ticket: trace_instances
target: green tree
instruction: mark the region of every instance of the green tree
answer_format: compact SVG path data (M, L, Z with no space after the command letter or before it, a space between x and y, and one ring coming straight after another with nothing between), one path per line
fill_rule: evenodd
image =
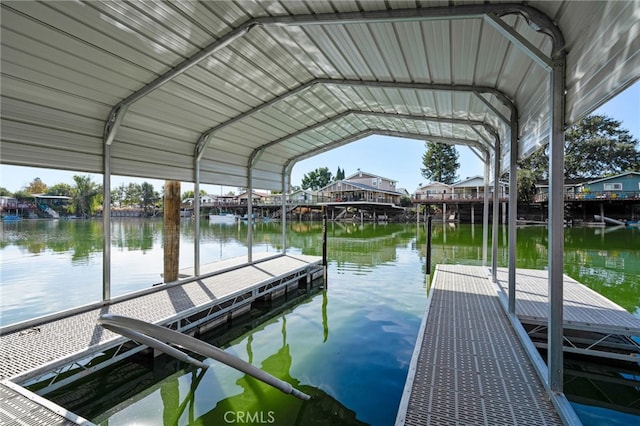
M9 190L4 187L0 187L0 196L11 196L12 194Z
M336 172L335 181L340 181L345 179L345 173L343 168L342 170L339 166Z
M460 165L458 161L459 155L454 145L426 142L425 146L427 149L422 158L422 162L424 166L421 170L422 176L432 181L451 184L455 181L457 177L456 173Z
M130 183L126 186L124 198L123 203L128 206L134 206L136 207L140 205L141 197L141 192L142 190L140 184Z
M184 202L184 200L190 198L195 199L194 192L193 190L188 190L184 192L183 191L181 198ZM207 195L207 193L204 189L200 189L199 192L201 196Z
M44 195L59 196L66 196L71 197L72 193L72 186L68 184L64 183L59 183L47 188Z
M302 181L301 185L302 189L307 189L316 190L323 187L327 186L332 180L332 175L327 167L321 167L323 168L318 168L304 175Z
M638 141L633 138L628 130L621 128L620 122L603 115L591 115L570 127L565 134L565 178L570 179L603 177L617 174L627 171L640 171L640 151L638 151ZM548 179L548 145L521 162L521 167L530 170L540 179Z
M146 213L147 212L152 211L156 201L160 198L160 194L154 191L153 185L145 181L141 184L140 189L140 203Z
M74 175L73 178L76 186L72 189L71 211L77 215L84 217L91 217L100 203L101 187L91 180L90 176L86 176Z
M536 191L535 183L540 179L536 175L534 171L527 169L518 169L517 173L518 195L518 200L522 202L529 202L533 201Z
M13 196L15 198L19 201L27 201L29 200L33 202L33 195L25 190L19 190L14 193Z
M46 192L47 186L39 177L36 177L25 189L28 193L36 195L37 194L43 194Z
M121 185L116 188L111 190L111 204L116 206L121 207L126 195L126 188L123 184L119 184Z

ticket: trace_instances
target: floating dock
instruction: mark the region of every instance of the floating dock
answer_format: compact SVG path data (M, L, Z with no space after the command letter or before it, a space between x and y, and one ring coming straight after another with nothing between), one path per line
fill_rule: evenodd
M253 262L247 263L247 256L219 262L203 269L207 270L199 277L188 276L192 271L184 270L180 281L157 286L114 299L108 303L99 303L9 326L0 329L0 378L25 386L46 381L46 389L38 390L38 394L44 394L121 360L146 348L99 326L96 321L101 314L110 313L127 316L188 333L204 331L249 311L253 301L272 298L301 287L308 288L315 279L323 276L320 257L288 254L272 255L255 255Z
M638 362L640 355L640 343L632 338L640 335L640 319L605 297L564 274L563 285L563 328L564 352L634 362ZM538 348L546 348L546 331L548 320L548 271L542 270L517 269L516 274L516 314ZM506 296L508 292L508 270L504 268L497 268L498 284Z
M0 380L0 425L28 425L67 426L80 425L87 426L92 425L92 423L41 397L11 382L4 380Z
M559 425L563 423L501 305L496 286L488 280L487 269L479 266L437 265L424 317L411 363L397 418L396 425L461 424L518 424Z

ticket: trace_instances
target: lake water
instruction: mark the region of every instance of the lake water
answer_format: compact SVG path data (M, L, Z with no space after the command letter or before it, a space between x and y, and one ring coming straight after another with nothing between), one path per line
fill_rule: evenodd
M329 289L291 302L269 317L240 327L229 334L212 336L211 341L315 396L312 403L302 403L211 360L212 367L203 373L171 360L160 360L153 366L128 362L101 379L95 397L69 399L74 387L56 395L69 409L103 424L198 424L259 423L283 425L332 424L393 425L426 299L424 228L413 224L364 225L328 223ZM97 221L26 221L3 224L0 252L2 261L1 304L3 325L98 300L101 293L102 223ZM565 272L640 317L640 247L637 229L566 228L565 239ZM123 294L162 281L162 222L157 220L124 220L112 223L112 294ZM640 397L637 384L640 373L611 371L584 362L570 367L571 371L587 371L593 376L598 369L604 377L632 376L628 385L606 380L602 386L591 376L588 382L602 394L603 407L593 407L583 402L595 395L579 396L584 377L566 379L568 389L576 388L575 405L585 424L629 424L639 420L637 402ZM433 224L433 263L481 263L482 226ZM203 224L201 240L201 260L205 263L246 254L247 224L230 226ZM518 267L543 269L547 263L546 227L530 227L518 229ZM321 223L292 222L288 224L287 241L290 252L320 256ZM277 223L255 224L254 252L280 252L281 226ZM193 223L188 220L182 223L180 268L193 267ZM506 229L500 228L499 266L506 266Z

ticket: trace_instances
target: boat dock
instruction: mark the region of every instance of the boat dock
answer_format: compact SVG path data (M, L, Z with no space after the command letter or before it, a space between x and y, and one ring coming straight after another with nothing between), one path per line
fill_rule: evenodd
M0 380L0 425L44 425L51 426L55 425L68 426L81 425L86 426L93 425L89 421L68 411L61 407L14 383L4 380Z
M4 327L0 331L0 378L25 386L46 383L46 389L38 390L38 394L45 394L95 371L113 364L146 348L103 328L97 324L98 316L109 313L127 316L188 333L194 333L212 328L250 310L253 301L271 298L302 287L309 288L313 280L323 276L321 257L287 254L272 255L259 254L248 264L246 256L227 260L203 267L206 271L197 278L191 275L192 270L183 271L180 281L157 286L117 298L105 303L99 303Z
M564 274L563 284L564 288L563 305L563 337L565 344L562 351L572 353L633 362L637 362L640 355L640 343L631 337L640 336L640 319L600 294ZM516 273L516 314L538 348L546 348L546 331L548 319L548 272L543 270L518 269ZM508 295L508 270L504 268L497 268L498 283L504 295Z
M396 425L454 424L518 424L559 425L563 423L502 307L495 284L491 283L483 266L437 265L429 295L425 314L412 359L397 418Z

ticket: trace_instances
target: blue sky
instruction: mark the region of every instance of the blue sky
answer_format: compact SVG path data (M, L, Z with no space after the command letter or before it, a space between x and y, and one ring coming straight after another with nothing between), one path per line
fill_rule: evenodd
M372 136L300 162L296 164L292 172L292 185L300 185L303 175L320 167L327 167L334 175L339 167L344 170L347 176L356 172L358 169L398 181L398 186L412 192L422 183L428 182L421 175L422 155L425 151L424 141L378 136ZM595 113L604 114L622 122L622 127L630 131L636 139L640 141L640 81L595 111ZM47 185L62 183L73 184L72 175L83 173L34 168L0 165L0 187L4 187L13 192L20 190L38 177ZM457 147L460 154L458 175L460 179L483 174L483 167L479 159L465 147ZM113 176L111 186L116 187L121 184L150 182L159 192L165 182L160 180ZM222 188L218 185L201 185L203 189L212 194L226 193L237 188ZM187 183L182 185L182 191L193 189L193 184ZM91 175L92 179L98 183L102 182L102 175Z

